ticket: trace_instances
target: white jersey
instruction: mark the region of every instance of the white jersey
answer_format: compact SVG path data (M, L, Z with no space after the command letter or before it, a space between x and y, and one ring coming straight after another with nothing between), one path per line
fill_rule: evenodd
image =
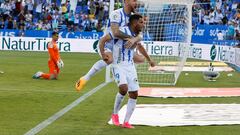
M126 49L125 46L126 40L118 39L114 38L112 39L114 43L113 48L113 64L133 64L133 61L134 49ZM127 27L121 27L120 30L124 33L130 36L136 36L136 34L131 31L129 27L130 26L125 26Z
M110 17L108 21L107 28L105 32L105 34L108 34L111 30L110 25L111 27L111 23L116 23L120 26L118 27L123 27L128 25L129 21L129 18L131 14L126 14L123 8L119 8L121 9L114 10L110 15Z
M121 9L114 10L110 15L110 17L108 21L107 28L104 33L105 36L106 34L110 33L111 29L111 23L116 23L120 26L118 27L123 27L128 25L129 21L130 14L128 15L125 13L123 8L119 8ZM114 43L110 41L111 42L107 42L105 46L106 49L110 51L112 51L113 47L113 45Z
M112 73L117 84L119 86L123 84L127 84L128 88L128 91L136 91L139 89L139 85L137 77L137 74L133 60L134 50L135 49L126 49L125 46L126 41L125 40L113 38L114 42L113 47L113 58L112 69ZM132 32L128 26L124 27L121 27L120 30L126 34L130 35L131 36L136 36L136 34Z

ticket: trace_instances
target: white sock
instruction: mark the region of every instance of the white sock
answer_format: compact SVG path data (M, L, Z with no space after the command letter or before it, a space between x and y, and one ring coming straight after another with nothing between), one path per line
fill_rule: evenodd
M96 62L92 67L87 74L82 77L86 80L87 80L87 81L99 71L108 65L102 60L100 60Z
M124 122L129 122L131 116L135 109L137 100L135 99L129 98L128 100L127 109L125 117Z
M118 114L119 110L120 110L121 104L124 98L124 95L122 95L119 93L117 93L115 100L114 107L113 114Z

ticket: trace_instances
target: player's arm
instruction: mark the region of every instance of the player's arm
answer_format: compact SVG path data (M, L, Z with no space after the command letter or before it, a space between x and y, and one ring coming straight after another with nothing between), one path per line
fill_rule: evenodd
M137 35L139 36L133 37L121 31L118 23L111 23L111 30L113 34L114 37L117 38L125 40L127 40L127 44L126 42L127 48L129 48L134 44L141 41L142 39L142 38L141 34Z
M122 16L120 12L121 11L116 10L112 12L109 17L110 17L110 25L111 25L110 27L114 38L117 38L125 40L132 37L129 36L129 35L121 31L120 30L120 24L122 20Z
M131 36L121 31L118 23L111 23L111 30L114 37L117 38L125 40L131 38Z
M113 38L111 34L110 33L102 37L99 41L99 46L100 52L104 61L108 60L107 59L104 51L105 43L109 41Z
M152 67L156 66L155 62L151 59L144 47L139 43L138 42L137 48L140 53L146 58L151 67Z

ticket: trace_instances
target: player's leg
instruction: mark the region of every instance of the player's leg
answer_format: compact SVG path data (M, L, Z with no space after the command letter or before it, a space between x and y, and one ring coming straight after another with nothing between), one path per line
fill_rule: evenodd
M127 128L134 128L134 126L132 126L129 122L130 119L135 109L137 101L138 92L136 91L130 91L132 92L127 92L129 93L129 97L127 105L127 109L126 113L122 127Z
M58 67L57 66L53 61L49 60L48 63L49 69L49 73L43 73L41 76L41 78L48 79L46 80L53 79L57 79L59 71L60 71Z
M75 86L76 90L79 91L84 87L88 80L91 80L89 79L102 69L108 65L105 61L101 60L100 60L96 62L91 68L88 72L88 73L81 77L77 82Z
M119 120L118 112L119 112L121 105L122 101L124 100L124 96L125 96L128 90L127 82L125 74L123 73L121 68L113 67L112 71L115 81L118 85L119 89L119 91L116 96L115 99L113 112L112 117L112 121L114 125L118 126L120 125Z
M104 68L109 64L111 64L113 60L112 56L112 52L111 49L107 48L105 48L105 53L108 57L108 62L101 60L97 61L92 67L87 74L82 77L83 79L87 81L98 72ZM102 57L100 53L99 55Z
M130 66L132 67L128 67L128 72L127 76L128 84L128 89L129 97L127 105L127 109L126 113L122 127L127 128L134 128L129 122L130 119L135 109L137 101L138 93L139 86L137 78L137 74L136 70L134 66Z
M40 78L43 73L42 71L39 71L35 73L32 77L34 79L40 79Z
M32 78L34 79L38 79L42 78L46 79L50 78L50 75L46 73L41 72L43 71L38 71L38 72L34 74ZM51 64L51 59L50 61L49 59L48 64L49 69L52 69L50 68Z
M104 68L109 64L111 64L113 60L112 55L112 53L110 49L105 49L105 54L108 55L108 61L105 62L104 60L100 60L95 63L88 72L88 73L83 76L79 79L75 85L76 90L79 91L84 87L88 80L98 72L102 70ZM99 55L101 56L100 53Z

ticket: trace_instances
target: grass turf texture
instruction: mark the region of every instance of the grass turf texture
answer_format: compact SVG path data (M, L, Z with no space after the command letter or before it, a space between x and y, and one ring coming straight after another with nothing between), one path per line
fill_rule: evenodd
M65 66L60 75L58 80L35 80L31 78L34 73L40 70L46 72L48 71L47 63L48 55L46 52L26 52L0 51L0 69L6 73L0 75L0 135L16 135L23 134L74 101L85 93L94 88L104 81L104 71L100 72L89 81L84 90L79 93L74 90L74 85L76 81L81 75L85 74L88 70L99 58L97 54L69 53L61 53ZM158 127L136 126L136 129L130 130L108 125L107 123L110 117L117 88L113 82L106 86L71 110L62 117L38 133L41 135L119 135L144 135L148 134L169 135L238 135L240 131L240 125L222 126L196 126L174 127ZM232 71L233 77L227 77L227 73L222 72L220 78L215 82L208 82L204 80L201 73L188 72L188 76L182 73L176 87L240 87L240 74ZM138 104L190 104L213 103L240 103L239 97L223 98L169 98L165 99L161 98L148 98L138 97ZM127 101L125 97L124 104Z

